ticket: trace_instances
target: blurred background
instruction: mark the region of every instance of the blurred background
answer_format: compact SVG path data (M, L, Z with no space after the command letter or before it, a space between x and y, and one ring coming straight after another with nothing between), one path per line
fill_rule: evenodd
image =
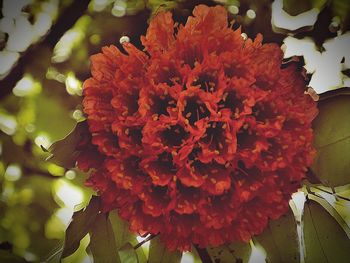
M44 260L60 243L73 212L86 205L93 192L84 186L86 175L76 170L68 170L46 161L47 154L40 147L48 148L53 142L62 138L72 130L76 122L84 119L81 106L82 82L89 77L89 56L100 51L102 46L113 44L120 47L119 41L122 36L128 36L131 42L140 48L140 36L146 32L149 19L160 10L173 9L175 20L184 22L196 4L203 3L209 5L221 4L225 6L229 12L231 20L235 20L235 28L242 25L242 37L254 38L258 32L264 35L264 42L276 42L285 52L286 62L296 56L301 56L297 63L306 68L310 86L318 94L350 86L350 1L344 0L279 0L273 1L261 0L173 1L147 0L77 0L20 0L16 1L6 0L0 2L1 9L0 18L0 249L9 250L29 261L35 262ZM77 252L62 262L92 262L85 250L89 240L86 236ZM181 262L194 262L198 260L195 255L186 252ZM346 214L350 216L350 208L345 206ZM144 249L147 254L147 245Z

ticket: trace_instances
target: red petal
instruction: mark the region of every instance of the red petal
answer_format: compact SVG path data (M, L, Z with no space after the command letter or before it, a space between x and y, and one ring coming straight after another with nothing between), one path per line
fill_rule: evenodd
M169 12L160 12L152 19L150 24L147 30L146 36L141 38L142 43L145 47L148 53L150 53L152 56L156 54L167 50L174 40L174 23L172 18L172 14Z

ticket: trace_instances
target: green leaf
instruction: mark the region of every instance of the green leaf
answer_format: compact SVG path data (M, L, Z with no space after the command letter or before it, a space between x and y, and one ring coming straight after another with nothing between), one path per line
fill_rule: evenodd
M207 250L213 262L229 263L230 262L240 262L244 263L248 262L249 259L252 251L251 247L249 243L235 242L228 245L223 245L218 247L212 248L207 248Z
M263 233L253 239L257 240L260 245L265 249L266 253L266 261L272 263L284 263L299 262L300 258L299 247L299 241L297 231L297 225L291 208L288 213L276 220L271 220L266 228Z
M120 248L124 245L128 243L134 243L131 241L135 241L137 242L135 235L129 231L129 223L121 219L118 215L116 211L111 211L109 214L109 218L111 222L114 231L115 237L115 241L118 248Z
M68 256L74 253L78 249L81 239L86 235L93 224L99 212L100 208L100 202L98 197L93 196L90 201L89 205L84 209L74 213L71 222L68 227L66 231L65 242L63 251L62 256L63 258Z
M350 240L336 220L320 205L313 201L310 200L305 203L304 212L304 233L305 255L305 262L307 263L320 262L318 263L327 262L333 262L342 263L349 262Z
M94 221L89 232L90 234L90 242L89 246L94 259L94 263L116 263L121 262L118 254L113 231L111 223L108 217L108 214L104 213L101 213L96 216Z
M157 236L150 241L149 254L149 263L176 263L181 261L182 254L178 251L176 251L172 252L167 250L165 246L161 242L159 238L159 236Z
M35 98L31 105L26 111L33 110L33 120L35 123L36 130L35 134L38 135L43 132L48 135L54 141L59 139L66 134L74 127L76 121L70 117L69 110L67 106L60 97L54 94L53 90L61 87L59 83L58 86L52 86L48 92L43 92ZM45 83L47 85L57 85L57 82L50 82L49 84Z
M50 146L48 150L51 154L46 160L48 160L58 165L66 168L70 168L75 167L76 160L78 156L79 152L76 148L84 135L88 132L88 129L86 121L84 121L76 124L75 128L64 138L54 143Z
M314 144L318 152L313 164L311 168L315 175L325 185L333 187L344 185L350 183L350 157L350 120L350 96L338 96L319 102L319 114L314 123Z
M129 224L118 216L117 211L113 211L109 213L109 218L112 224L112 226L114 231L116 243L118 248L122 250L122 247L128 243L129 243L133 246L134 246L139 243L138 242L136 238L136 235L130 232L129 229ZM143 263L148 261L145 254L142 248L137 248L136 251L139 262Z
M127 243L121 248L120 248L118 252L120 257L121 262L126 263L139 263L139 260L136 252L132 244L131 243Z
M301 1L297 0L283 0L283 10L287 12L290 16L291 15L295 16L305 12L308 11L313 8L312 3L312 1L308 0Z
M330 205L325 199L312 194L308 194L308 198L316 202L320 205L335 219L345 232L349 239L350 239L350 228L346 222L344 220L341 215L337 212L335 208Z
M49 254L46 258L44 262L49 263L56 263L60 262L62 255L64 244L63 240L60 240L56 246Z
M163 10L168 10L176 8L178 4L177 1L163 0L150 0L148 1L147 2L147 7L151 9L152 9L153 12L157 12Z
M332 0L332 9L334 16L338 16L343 24L343 32L345 32L349 27L348 23L346 23L346 19L350 18L349 17L350 5L350 1L338 0Z

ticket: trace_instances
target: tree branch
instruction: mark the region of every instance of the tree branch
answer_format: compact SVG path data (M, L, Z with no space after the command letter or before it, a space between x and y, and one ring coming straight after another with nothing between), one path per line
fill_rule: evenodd
M194 244L195 250L196 248L198 254L200 258L203 263L212 263L212 261L206 249L204 248L200 248L199 246L195 245Z
M52 50L56 44L66 31L70 29L75 23L84 13L90 1L91 0L81 0L77 1L72 1L72 4L66 8L57 21L52 27L49 33L41 43L33 45L27 49L25 53L19 59L15 67L11 71L4 79L0 80L0 99L4 97L10 93L15 85L18 81L23 75L25 70L25 66L30 63L33 58L33 53L37 52L43 47L50 47Z
M140 247L145 243L149 241L158 235L159 234L153 235L155 234L151 234L151 235L136 245L134 247L135 250Z

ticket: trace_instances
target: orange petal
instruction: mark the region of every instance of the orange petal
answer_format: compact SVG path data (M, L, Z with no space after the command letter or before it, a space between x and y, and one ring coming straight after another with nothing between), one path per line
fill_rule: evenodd
M141 39L142 44L143 44L150 55L154 55L160 52L167 50L174 40L174 22L172 18L172 14L169 12L160 12L151 21L147 31L146 36L142 36Z

